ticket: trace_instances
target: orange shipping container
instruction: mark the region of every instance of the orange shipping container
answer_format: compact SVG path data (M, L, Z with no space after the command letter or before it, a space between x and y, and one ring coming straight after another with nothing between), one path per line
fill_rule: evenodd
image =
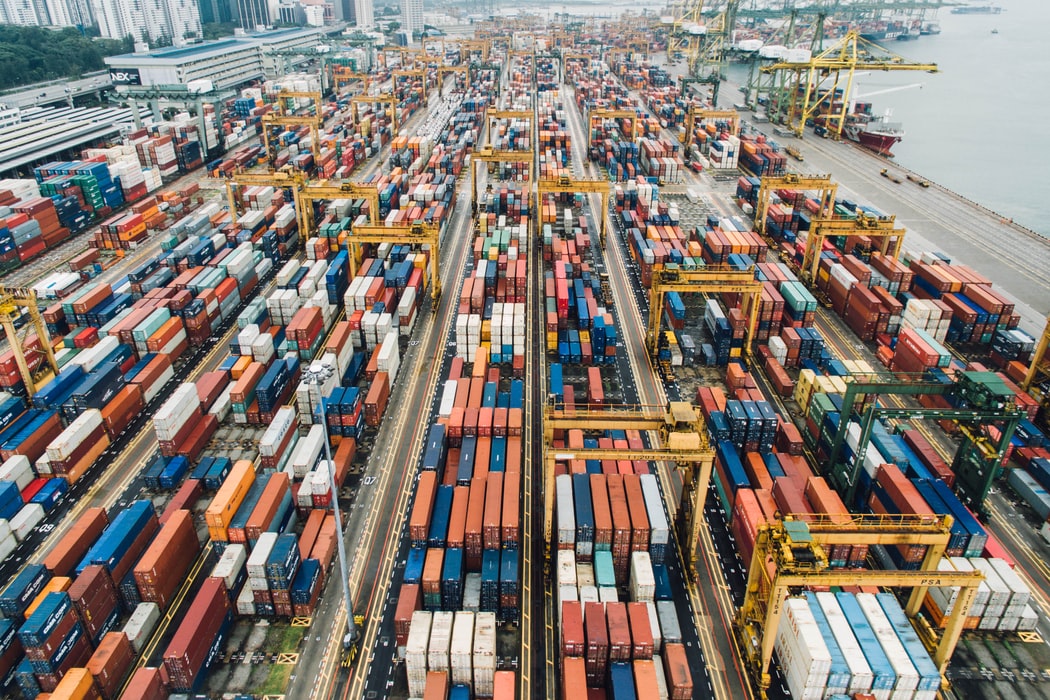
M102 533L109 521L107 513L104 508L97 507L86 510L56 544L44 559L43 564L53 576L64 576L72 573L75 567Z
M590 697L588 692L585 659L578 657L566 657L561 660L562 671L560 700L579 700Z
M26 609L24 613L24 618L28 619L36 609L43 601L46 596L54 592L62 592L66 591L71 587L73 580L68 577L63 576L61 577L55 577L48 581L42 590L34 599Z
M466 486L455 486L446 539L446 547L462 549L464 545L465 528L469 501L470 487Z
M205 520L209 528L209 534L212 540L219 541L227 541L226 529L255 479L254 464L248 460L239 460L233 466L205 513Z
M325 517L325 511L318 509L312 509L304 526L303 532L298 541L301 559L309 558L310 552L316 541Z
M86 667L104 698L119 698L121 687L132 669L135 655L130 643L124 632L109 632L104 637L88 662Z
M521 473L507 473L504 477L502 506L501 529L501 546L515 549L520 538L519 534L520 506L520 495Z
M113 438L120 434L130 423L133 417L143 409L142 389L140 385L128 384L115 394L111 400L100 410L107 433Z
M91 675L86 668L71 668L62 678L50 695L51 700L101 700L102 697Z
M245 535L249 541L257 540L275 518L282 501L286 495L290 493L290 482L289 475L283 472L279 472L272 475L265 487L254 509L247 520L245 527Z
M411 543L426 543L437 486L437 474L432 471L423 471L420 475L417 486L415 499L409 523L409 536Z
M670 700L691 700L693 696L693 685L689 669L687 656L683 645L675 643L664 644L663 655L663 662L669 692Z

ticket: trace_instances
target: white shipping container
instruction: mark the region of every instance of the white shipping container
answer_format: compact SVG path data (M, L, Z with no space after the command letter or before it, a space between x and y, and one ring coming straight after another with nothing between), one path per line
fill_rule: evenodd
M642 474L640 480L650 526L650 543L654 545L665 545L669 543L669 530L663 501L661 497L655 474Z
M296 478L303 478L316 465L323 447L324 429L321 425L313 425L305 438L300 439L291 458L291 462Z
M7 558L17 547L18 543L13 534L11 534L6 537L0 539L0 561Z
M438 611L433 614L431 626L430 637L427 654L427 671L449 672L449 659L454 613L450 611Z
M216 578L222 578L228 591L232 591L240 574L245 568L247 560L247 547L243 544L230 543L227 547L212 570L210 576Z
M270 532L265 532L260 535L255 546L247 560L247 572L249 577L266 579L266 561L278 537L278 533Z
M557 585L562 586L569 586L576 587L578 584L577 573L577 569L574 551L567 549L558 550L557 561Z
M971 558L970 562L974 568L984 574L984 582L988 586L990 593L987 603L986 610L991 608L998 609L1004 609L1009 603L1012 592L987 559Z
M451 680L453 684L461 684L472 685L473 677L472 663L475 621L474 612L455 612L450 647Z
M445 382L440 404L439 413L439 417L449 417L454 406L456 393L459 383L455 380L448 380Z
M559 548L566 545L570 546L574 544L576 526L575 521L572 482L571 476L562 474L556 478L557 511L557 522L558 544Z
M236 610L239 615L250 616L255 614L255 608L253 590L246 584L242 589L236 600Z
M296 411L292 406L282 406L278 410L259 442L259 451L261 455L271 457L277 456L276 452L280 447L282 442L289 432L295 429Z
M630 586L630 598L632 602L640 602L653 601L655 594L655 579L650 556L648 552L636 551L631 553L629 588Z
M220 423L226 419L232 408L232 401L230 396L233 386L232 382L225 387L209 409L207 414L215 416Z
M144 602L137 605L124 627L123 631L135 652L140 653L144 645L151 637L160 619L160 609L156 602Z
M1029 588L1018 574L1005 560L998 558L992 558L987 560L998 576L1011 591L1008 607L1024 607L1031 601L1031 592Z
M494 612L480 612L475 615L475 623L472 660L473 664L473 670L474 692L476 696L487 697L493 695L494 675L496 668L496 617Z
M297 494L297 504L299 507L308 508L312 507L313 503L312 497L313 493L313 478L314 472L312 471L307 473L301 482L299 490Z
M655 603L651 601L646 601L645 603L647 610L654 647L654 654L662 650L662 637L659 619Z
M415 697L422 697L424 692L427 672L427 654L433 614L428 611L415 611L412 616L405 651L405 661L409 687L409 695Z
M856 599L896 674L895 693L899 691L913 691L918 688L919 676L907 653L874 594L858 593Z
M15 483L20 491L26 488L35 476L30 460L25 455L13 455L0 466L0 481L10 481Z
M604 587L598 587L599 602L604 603L615 603L619 602L617 590L615 587L602 586Z
M9 525L16 539L20 542L24 540L44 519L45 514L42 504L30 503L25 505L9 520Z
M797 700L821 700L831 666L831 656L805 598L791 597L784 601L783 611L777 631L774 646L791 695Z
M874 675L853 632L849 623L837 602L833 593L827 592L817 592L816 596L819 604L831 628L833 635L841 650L851 673L850 684L847 691L851 694L856 693L869 692L874 682Z
M69 458L85 439L95 436L103 424L101 412L96 409L88 409L67 426L46 448L46 454L50 461L61 462Z
M3 540L13 536L13 532L10 525L9 521L6 519L0 519L0 540Z

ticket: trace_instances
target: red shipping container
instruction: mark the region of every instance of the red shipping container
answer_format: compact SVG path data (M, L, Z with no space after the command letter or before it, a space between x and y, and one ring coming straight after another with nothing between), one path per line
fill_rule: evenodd
M684 645L675 643L664 644L663 653L663 664L669 692L670 700L691 700L693 696L693 684Z
M153 667L144 667L138 669L132 676L122 695L120 700L167 700L168 696L160 669Z
M133 572L137 586L144 601L157 603L162 611L166 610L172 598L182 584L185 577L200 552L200 546L193 523L192 514L187 510L179 510L169 519L134 568Z
M200 498L203 492L203 486L201 481L196 479L188 479L183 483L158 519L159 524L162 526L177 512L181 510L187 510L192 511L196 503Z
M422 592L419 584L405 584L401 586L395 612L394 625L396 642L399 647L406 645L413 612L422 609Z
M230 616L230 605L224 580L210 577L205 580L177 629L163 656L172 689L177 692L189 692L194 688L197 677L201 673L219 632Z
M97 565L87 566L76 578L68 591L72 602L80 617L89 638L93 639L97 637L106 621L119 606L119 596L111 578L103 566Z
M115 438L130 424L132 419L143 410L142 389L139 385L129 384L116 393L110 401L102 408L101 413L106 430L111 438Z
M604 607L601 603L587 602L584 607L584 623L586 640L585 663L588 685L599 687L604 685L609 659L609 638Z

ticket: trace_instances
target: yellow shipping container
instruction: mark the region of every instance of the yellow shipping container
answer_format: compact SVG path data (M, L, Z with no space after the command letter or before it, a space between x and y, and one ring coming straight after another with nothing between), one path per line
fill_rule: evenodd
M254 464L249 460L238 460L233 466L207 510L205 519L208 526L211 539L221 541L226 541L226 529L255 479L255 471Z
M63 677L50 695L50 700L81 700L98 697L98 691L93 678L86 668L71 668Z
M251 363L253 359L249 356L240 356L237 361L230 370L232 380L238 380Z

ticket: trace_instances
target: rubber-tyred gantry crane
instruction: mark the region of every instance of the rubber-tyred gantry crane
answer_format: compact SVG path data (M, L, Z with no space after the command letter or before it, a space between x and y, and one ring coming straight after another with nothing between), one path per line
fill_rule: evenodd
M880 252L895 259L899 258L906 230L896 227L895 215L876 217L861 213L854 219L830 219L816 218L812 220L807 235L801 271L803 280L815 286L821 253L825 238L829 236L863 236L879 241Z
M784 602L790 591L808 587L851 586L877 586L912 589L904 612L915 620L929 587L960 586L960 591L939 640L929 626L919 628L927 643L936 646L933 658L943 676L963 630L965 620L983 577L980 571L939 571L938 566L950 538L952 518L948 516L896 515L854 515L845 523L840 518L813 514L785 514L784 519L759 526L748 576L745 598L734 626L745 662L764 699L771 682L769 669ZM928 546L920 570L893 570L829 569L826 548L836 545L865 545L890 545L903 544Z
M665 294L672 291L683 293L738 293L744 295L743 306L747 314L747 327L744 351L749 356L758 320L758 307L764 284L756 279L754 268L742 270L725 267L710 267L687 271L675 268L669 269L662 266L654 266L652 273L648 328L646 338L646 348L654 361L658 356L661 323Z
M695 576L696 550L715 455L708 440L706 426L700 409L686 402L672 402L666 406L624 405L604 405L601 410L578 407L568 411L561 405L547 405L544 409L544 496L545 502L544 529L547 555L549 558L554 507L556 461L597 459L638 460L674 463L682 474L683 487L680 504L676 512L669 508L671 517L682 524L681 544ZM658 434L660 447L647 448L638 450L554 447L555 433L571 429L588 431L625 430L651 431Z
M471 160L471 191L472 213L477 214L478 209L477 205L478 197L477 169L480 163L527 163L527 179L530 185L534 177L533 165L534 155L533 151L496 151L490 145L474 151L470 156Z
M38 307L36 293L32 288L12 287L0 287L0 324L3 328L26 390L31 394L59 374L59 367L51 345L51 339ZM23 315L22 308L29 316L29 323L23 325L21 335L16 325ZM28 346L29 331L35 332L39 347Z
M603 180L574 179L567 176L562 176L556 180L548 179L542 179L537 182L537 191L535 218L538 236L541 228L540 209L542 205L543 195L549 193L565 193L569 194L582 193L592 193L600 195L600 206L601 212L599 226L600 244L605 247L608 228L608 209L611 186L609 181Z
M396 134L398 129L397 112L397 98L391 93L385 93L376 95L357 95L351 98L352 117L355 124L358 122L358 104L373 104L378 105L385 104L389 105L389 113L391 120L392 131Z
M426 244L430 245L430 267L432 307L437 308L442 290L441 285L439 260L440 256L440 239L441 229L437 224L415 223L407 225L390 226L367 224L353 224L348 241L356 265L361 263L359 243L382 243L386 242L409 245Z
M311 141L311 151L316 161L320 156L320 132L323 127L322 98L321 92L288 91L283 89L277 93L277 111L262 115L264 147L271 167L274 167L277 155L277 149L272 142L270 131L271 126L293 126L306 125L310 127ZM288 110L285 103L286 99L308 99L313 101L314 115L297 115Z
M780 176L768 176L762 177L759 191L757 197L754 216L755 230L760 234L765 235L768 212L772 193L778 189L788 189L804 191L815 191L819 193L819 208L813 217L823 219L830 219L834 211L835 199L837 191L837 184L832 181L830 175L803 175L791 173Z
M722 120L730 122L730 133L735 136L739 134L740 124L740 114L735 110L715 110L697 106L693 106L688 109L686 116L685 129L682 134L681 141L687 150L694 140L696 127L708 121Z

